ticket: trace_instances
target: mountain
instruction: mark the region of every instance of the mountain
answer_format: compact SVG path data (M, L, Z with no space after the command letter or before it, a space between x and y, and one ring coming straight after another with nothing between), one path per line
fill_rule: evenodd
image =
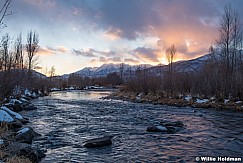
M104 64L99 67L86 67L80 70L73 73L71 74L75 74L82 77L88 77L93 78L100 77L104 77L111 73L115 72L120 73L121 69L121 64L115 64L111 63L109 64ZM207 54L200 57L194 59L175 62L173 64L173 69L177 72L187 73L192 72L199 72L203 67L209 60L210 58L210 54ZM125 78L132 75L132 76L135 75L135 71L139 69L141 70L146 69L152 74L157 75L159 75L159 73L163 73L167 71L168 71L168 65L153 66L148 64L136 65L123 64L123 75ZM68 78L70 74L66 74L61 77Z
M203 67L210 59L211 58L210 54L207 54L200 57L193 59L189 60L185 60L176 62L173 63L173 68L175 72L184 73L199 72ZM159 75L159 73L163 73L169 70L168 65L163 65L165 66L155 66L148 69L149 72L156 75Z
M115 64L112 63L108 64L104 64L99 67L93 67L95 68L90 67L86 67L80 70L73 73L72 74L75 74L84 77L91 77L89 78L102 77L107 76L108 74L116 72L119 73L121 70L121 64ZM152 67L152 65L146 64L139 65L135 65L123 64L123 72L125 73L129 71L134 71L138 69L140 67L142 69L148 68ZM66 74L62 76L65 78L67 78L70 74Z
M209 53L208 55L207 53L206 55L199 57L198 58L185 61L183 61L175 62L174 66L174 70L177 72L199 72L203 67L206 63L207 62L209 61L210 57Z

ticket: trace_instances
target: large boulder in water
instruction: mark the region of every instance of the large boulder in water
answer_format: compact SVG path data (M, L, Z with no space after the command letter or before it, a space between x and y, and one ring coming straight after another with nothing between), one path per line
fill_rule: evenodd
M83 144L84 147L91 148L102 147L107 146L112 144L112 140L111 140L113 136L104 136L104 137L92 139L85 141Z

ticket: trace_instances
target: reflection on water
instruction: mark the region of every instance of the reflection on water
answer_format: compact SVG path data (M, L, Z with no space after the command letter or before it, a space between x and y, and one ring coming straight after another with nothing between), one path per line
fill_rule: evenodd
M188 107L176 107L146 104L140 104L118 101L110 101L98 100L99 97L104 96L104 92L84 92L76 91L72 92L55 92L49 97L41 98L32 102L40 109L23 113L30 118L34 129L44 136L34 142L34 145L47 150L47 156L42 161L43 163L54 162L153 162L194 162L196 156L213 156L211 157L224 156L239 157L243 156L242 145L243 147L243 114L238 112L201 109L197 109ZM146 128L150 125L159 124L160 121L165 119L175 121L180 119L186 126L184 129L174 134L150 133L146 133ZM95 149L89 149L82 147L82 142L88 139L102 136L105 135L116 135L113 139L113 144L107 147Z
M112 92L102 91L103 92L97 91L79 91L73 90L75 91L68 91L56 92L52 92L51 95L53 98L65 100L97 100L102 97L109 95Z

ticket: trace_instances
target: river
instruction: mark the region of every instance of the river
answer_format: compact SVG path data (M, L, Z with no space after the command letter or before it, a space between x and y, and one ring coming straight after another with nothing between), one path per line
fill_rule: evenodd
M197 156L207 156L216 157L220 156L227 157L239 157L243 156L243 114L240 112L209 109L204 109L185 107L177 107L158 105L135 103L111 100L103 100L99 98L109 94L111 92L66 91L62 92L54 92L49 96L33 100L33 104L37 106L37 110L23 112L22 114L30 119L30 125L43 136L34 141L33 145L46 150L46 156L40 163L67 162L77 163L82 162L194 162ZM174 121L179 120L183 122L185 126L182 130L174 134L153 133L145 132L148 126L159 124L163 120L167 120ZM89 149L82 146L82 142L88 139L104 136L105 135L115 135L111 146L99 148Z

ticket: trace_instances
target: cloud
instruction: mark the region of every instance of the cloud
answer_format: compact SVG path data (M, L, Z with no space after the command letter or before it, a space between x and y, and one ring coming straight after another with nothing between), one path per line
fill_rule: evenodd
M89 57L96 57L96 54L95 56L92 49L83 50L85 49L83 49L79 50L73 49L73 53L78 56Z
M86 49L82 49L78 50L77 49L73 49L73 53L78 56L91 57L103 56L108 57L117 55L116 54L116 52L112 51L101 51L90 48Z
M105 30L105 35L108 39L112 40L116 40L120 38L121 38L122 32L120 29L110 27L106 32Z
M206 53L209 46L216 36L217 30L218 19L222 13L222 8L218 6L223 2L219 0L212 1L210 0L199 0L195 1L191 0L173 0L169 1L163 0L131 0L113 1L107 0L99 1L98 5L93 4L98 1L94 1L83 6L87 12L86 18L87 16L90 21L98 25L97 27L103 29L106 37L111 40L126 39L129 41L135 41L139 38L150 37L150 36L159 37L162 42L164 47L160 47L161 53L172 44L177 44L179 52L183 52L190 57L194 57L200 53ZM188 46L186 43L189 39L193 43Z
M10 21L8 29L12 28L12 32L16 32L16 25L23 31L28 31L30 28L36 30L40 34L44 49L42 47L38 53L47 55L70 52L76 55L84 56L86 61L93 59L106 62L123 60L127 62L135 63L140 62L155 63L163 57L166 49L173 43L177 47L177 59L188 59L193 58L208 52L208 48L217 36L219 20L223 12L224 5L229 0L133 0L73 0L18 0L13 3L13 9L19 13L5 20ZM232 7L238 10L240 15L243 15L243 0L229 1L232 3ZM68 49L55 47L47 47L43 45L53 45L54 42L57 45L66 45L73 48L68 52ZM151 38L156 38L156 41L146 42ZM96 47L92 49L86 49L89 47ZM79 49L81 44L83 49ZM157 45L158 38L160 40Z
M139 60L150 62L159 62L159 51L158 49L154 49L146 47L139 47L135 49L134 48L133 52L136 58Z
M119 57L109 57L107 58L102 56L98 58L98 61L97 59L93 59L89 62L92 63L121 63L124 61Z
M70 51L64 46L58 46L54 48L52 47L44 47L46 48L41 47L39 48L38 53L40 55L49 55L61 53L67 53Z
M138 64L141 63L137 60L133 58L125 58L124 61L125 63L134 64Z
M25 2L32 5L42 8L52 8L56 6L56 4L55 0L22 0Z

